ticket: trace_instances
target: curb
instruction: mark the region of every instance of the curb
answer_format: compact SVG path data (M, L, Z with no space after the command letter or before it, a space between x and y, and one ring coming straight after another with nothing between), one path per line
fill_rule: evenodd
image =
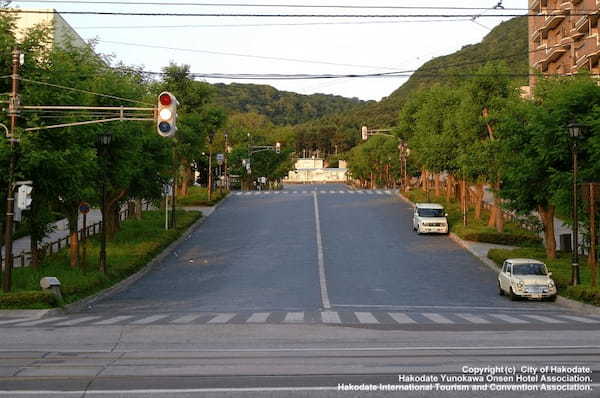
M600 315L600 307L584 303L561 296L557 295L556 305L576 311L596 315ZM470 248L465 242L465 241L453 233L449 233L449 238L458 244L491 269L498 274L500 271L500 267L498 267L494 261L486 257L482 257ZM414 207L414 204L400 193L397 194L401 199L410 204Z
M43 310L0 310L0 315L8 317L24 317L37 319L48 316L53 316L78 311L86 308L97 301L107 298L126 289L138 280L144 276L151 270L158 265L195 231L209 216L203 216L184 231L178 239L174 241L141 269L120 282L93 295L67 305L62 308L58 308ZM229 196L229 194L214 206L212 214L216 211L220 204L224 202Z

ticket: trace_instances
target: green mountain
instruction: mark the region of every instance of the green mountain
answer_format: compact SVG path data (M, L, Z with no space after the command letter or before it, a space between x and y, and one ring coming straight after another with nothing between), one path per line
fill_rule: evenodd
M438 84L454 84L461 80L468 78L468 74L474 72L488 62L503 62L517 75L527 74L529 70L528 59L528 26L526 17L518 17L504 22L496 27L478 44L464 46L461 50L451 54L435 58L422 65L412 76L409 80L387 97L376 103L365 105L356 112L358 116L363 118L363 123L375 127L389 127L395 125L398 112L408 97L415 91ZM516 77L520 85L526 85L528 79L524 77Z
M246 113L252 112L267 116L276 125L295 125L336 113L347 112L367 103L357 98L347 98L340 96L320 94L304 95L291 92L277 90L273 86L263 85L231 83L233 84L213 84L216 91L213 101L216 105L221 105L227 112Z

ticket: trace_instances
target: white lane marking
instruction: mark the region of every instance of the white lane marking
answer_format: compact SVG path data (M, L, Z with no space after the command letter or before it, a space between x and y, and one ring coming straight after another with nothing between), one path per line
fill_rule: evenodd
M246 192L244 195L248 196L246 195L252 195L252 192Z
M92 320L94 320L102 317L99 316L87 316L89 317L84 317L58 323L53 326L71 326L75 325Z
M339 194L343 194L347 192L341 190L337 192L341 193Z
M118 316L111 318L101 321L93 323L95 325L111 325L116 323L122 321L132 318L134 316Z
M596 319L583 317L567 315L559 315L563 318L565 318L579 322L586 323L600 323L600 319Z
M284 321L285 322L289 322L296 323L303 322L304 320L304 312L290 312L286 314Z
M354 191L346 191L346 193L353 194L357 193Z
M369 194L374 194L374 192L370 190L367 190L366 193Z
M0 321L0 325L23 322L31 321L34 319L30 318L18 318L20 319L15 319Z
M190 323L195 320L202 316L202 314L192 314L190 315L186 315L175 319L170 322L170 323L177 324L183 324Z
M324 260L322 239L320 225L319 208L318 206L317 193L313 192L314 205L315 217L316 233L316 237L318 253L318 260L319 276L322 305L324 309L330 309L331 307L327 289L326 280Z
M285 194L289 194L289 192L288 191L284 191L281 193Z
M430 320L436 323L445 324L452 324L455 322L439 314L433 313L422 313L421 315Z
M333 323L337 324L341 323L341 320L338 313L333 311L323 311L325 312L321 312L321 317L323 322L326 323Z
M246 323L262 323L266 322L267 318L269 317L270 313L266 312L268 313L253 313L246 321Z
M465 311L471 309L497 311L503 310L522 311L527 311L529 314L533 311L541 311L545 312L547 310L541 309L538 310L534 309L517 309L509 307L484 307L462 306L412 306L390 305L382 305L360 304L335 304L336 307L375 308L379 308L391 310L403 311L418 309L422 310L429 309L431 310L446 309L460 310Z
M168 314L166 314L161 315L156 315L143 318L131 322L131 324L136 325L142 325L149 324L158 320L163 319L169 316Z
M388 315L398 323L402 324L411 323L416 323L416 321L411 318L406 314L400 313L388 313Z
M490 321L480 317L470 314L455 314L455 315L468 321L472 323L481 324L487 324L491 323Z
M491 317L497 318L509 323L518 324L525 324L530 323L529 321L502 314L488 314L488 316L493 316Z
M364 194L366 192L362 191L357 191L356 193L360 194Z
M35 325L47 323L62 320L67 319L67 317L53 317L49 318L45 318L40 320L31 321L17 324L16 326L35 326Z
M307 194L308 193L305 189L304 191L303 189L302 194Z
M386 193L391 195L392 193L392 191L388 190L385 191Z
M273 191L274 194L279 194L282 192L278 191Z
M259 195L262 193L260 192L255 192L254 195Z
M242 193L240 192L236 192L235 195L238 196L242 195Z
M385 193L382 191L376 191L377 194L382 195Z
M234 313L226 313L224 314L219 314L207 322L207 323L216 324L225 323L229 321L234 317L237 315Z
M356 312L354 313L360 323L367 324L376 324L380 322L369 312Z
M566 323L566 321L558 319L545 316L535 315L523 315L525 316L542 322L549 323L554 323L552 324L561 323Z

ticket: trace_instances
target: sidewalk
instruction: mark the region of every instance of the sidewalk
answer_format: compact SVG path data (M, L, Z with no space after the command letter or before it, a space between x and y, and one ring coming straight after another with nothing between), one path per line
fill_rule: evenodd
M58 240L68 237L69 233L68 223L66 219L62 219L52 224L53 231L46 236L43 240L42 243L54 242ZM18 256L25 252L30 252L31 244L30 236L26 236L13 241L13 249L12 251L14 256ZM101 221L101 213L99 209L92 209L87 216L87 224L88 226ZM80 214L78 224L80 230L83 226L83 215ZM2 259L5 259L4 247L2 247Z

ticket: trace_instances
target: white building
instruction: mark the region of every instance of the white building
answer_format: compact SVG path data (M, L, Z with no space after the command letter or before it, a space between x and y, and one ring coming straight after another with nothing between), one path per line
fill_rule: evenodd
M319 158L301 158L296 161L295 170L290 171L284 182L291 183L312 183L316 182L320 183L333 182L347 182L347 170L345 167L341 168L324 168L324 160ZM346 161L340 161L340 165L346 166Z
M16 36L19 41L22 38L25 31L41 24L50 28L51 45L59 45L69 43L76 47L84 47L88 45L81 37L64 19L55 9L16 9ZM18 10L25 11L30 12L18 12Z

